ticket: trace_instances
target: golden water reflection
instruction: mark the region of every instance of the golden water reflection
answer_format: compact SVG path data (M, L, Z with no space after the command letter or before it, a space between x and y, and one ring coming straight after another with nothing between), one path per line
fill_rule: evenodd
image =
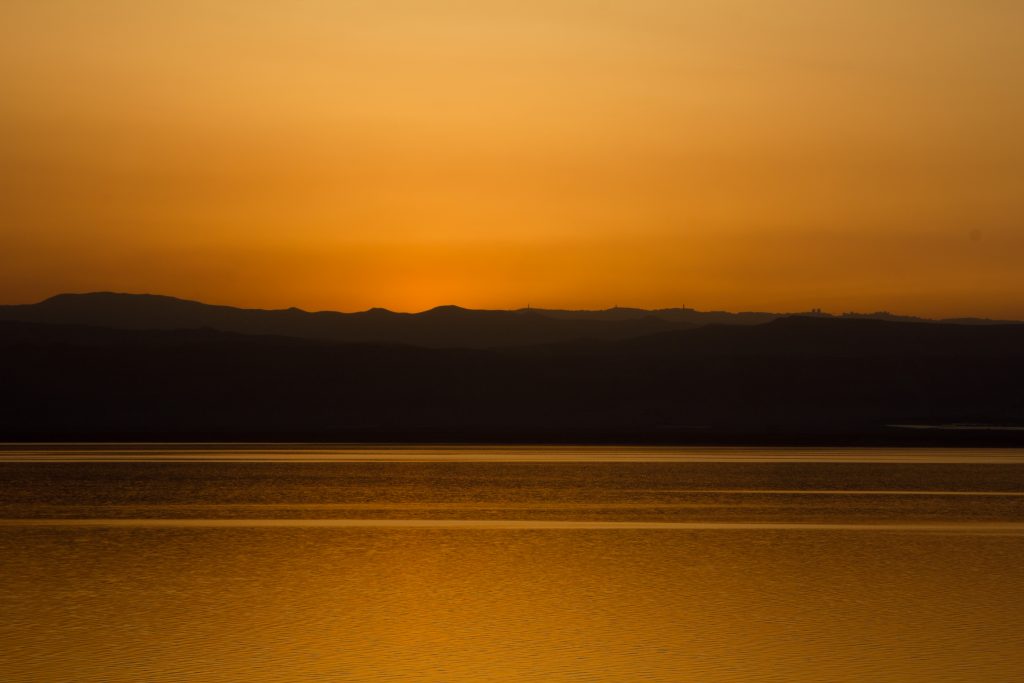
M1024 681L1024 566L1024 468L1021 464L813 462L574 462L82 463L0 463L0 681L16 683L411 681L900 682Z
M1024 654L1019 647L1024 605L1020 592L1022 537L773 530L704 531L386 528L6 528L1 529L4 611L0 673L4 681L316 681L320 680L499 681L754 681L1012 681L1024 671Z

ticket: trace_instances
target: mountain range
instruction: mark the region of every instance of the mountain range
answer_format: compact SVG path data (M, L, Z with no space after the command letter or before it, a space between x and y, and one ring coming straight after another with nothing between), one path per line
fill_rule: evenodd
M119 329L162 330L206 328L243 334L272 335L347 342L396 343L435 348L482 348L589 340L611 340L626 339L659 332L684 330L711 324L758 325L789 315L763 312L706 312L683 308L649 310L626 308L586 311L536 309L502 310L474 310L453 306L442 306L418 313L400 313L378 308L352 313L303 311L297 308L266 310L219 306L165 296L100 292L81 294L61 294L35 304L0 306L0 320L107 327ZM885 313L845 314L842 319L875 319L896 322L935 322L949 324L999 324L1007 321L968 319L934 321ZM833 318L823 313L803 313L814 317Z
M0 440L96 440L545 441L711 443L835 443L1024 444L1024 325L915 322L855 316L770 316L762 323L740 315L733 324L702 324L684 313L622 309L595 312L471 311L448 306L412 315L375 310L355 314L258 311L211 306L164 297L97 294L59 296L36 305L2 307L0 316Z

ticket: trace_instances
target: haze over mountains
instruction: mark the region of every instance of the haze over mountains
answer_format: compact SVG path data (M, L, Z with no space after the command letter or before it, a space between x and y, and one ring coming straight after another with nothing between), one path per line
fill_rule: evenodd
M1024 443L1024 324L968 324L909 322L858 317L710 314L743 324L700 324L703 314L685 309L649 312L624 309L590 312L479 311L443 307L415 315L376 310L353 314L257 311L211 306L164 297L97 294L60 296L37 305L0 307L0 440L128 439L147 440L602 441L724 443L735 441L953 443ZM971 430L948 431L892 427L971 424Z
M61 294L36 304L0 306L0 320L97 326L120 329L161 330L207 328L229 332L351 342L398 343L437 348L446 347L481 348L588 340L615 340L712 324L757 325L777 319L787 314L756 312L703 312L685 308L651 310L620 308L592 311L522 309L510 311L465 309L455 306L442 306L419 313L398 313L379 308L357 313L307 312L299 309L263 310L211 305L164 296L110 293ZM879 313L842 316L908 322L926 322L919 318ZM960 319L942 322L961 324L994 324L1000 322L978 319ZM822 318L828 314L812 313Z

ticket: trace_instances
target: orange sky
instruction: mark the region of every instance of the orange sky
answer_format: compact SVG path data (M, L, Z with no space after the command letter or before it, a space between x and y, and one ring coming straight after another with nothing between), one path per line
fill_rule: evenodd
M107 290L160 293L244 306L416 310L447 302L473 307L604 307L618 305L785 310L890 310L916 314L1024 317L1024 3L1008 0L359 0L271 2L260 0L3 0L0 14L0 303L29 302L63 291Z

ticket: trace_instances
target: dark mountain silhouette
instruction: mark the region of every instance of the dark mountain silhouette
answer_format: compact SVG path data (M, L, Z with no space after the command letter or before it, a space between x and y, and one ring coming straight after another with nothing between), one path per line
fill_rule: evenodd
M912 316L898 315L883 311L870 313L846 313L836 316L820 312L779 313L755 312L698 311L690 308L674 308L649 310L633 308L614 307L610 309L592 311L582 310L539 309L533 308L519 310L533 312L549 317L566 319L609 320L623 321L652 316L672 322L685 323L695 326L714 324L743 325L757 325L777 319L797 315L806 317L866 319L886 320L892 322L935 322L949 324L976 325L986 324L1012 324L1018 321L998 320L979 318L956 318L935 320Z
M711 324L758 325L784 316L773 313L702 312L684 308L647 310L618 307L601 311L576 311L529 309L510 311L465 309L455 306L442 306L416 314L398 313L378 308L356 313L308 312L295 308L279 310L246 309L211 305L163 296L108 293L61 294L36 304L0 306L0 320L97 326L122 329L159 330L207 328L230 332L352 342L398 343L437 348L482 348L588 340L623 340L659 332L678 331ZM843 317L899 321L932 322L882 313L870 314L848 314ZM952 321L961 324L993 324L997 321L967 319ZM815 317L832 318L819 312Z
M37 304L0 307L0 320L99 326L124 329L183 329L206 328L248 334L276 335L337 341L401 343L431 347L460 347L483 348L495 346L534 344L581 339L620 339L661 331L687 328L690 324L649 315L620 320L556 318L529 311L468 310L455 306L442 306L417 314L396 313L380 308L358 313L308 312L295 308L280 310L259 310L210 305L163 296L108 293L58 295Z
M617 348L647 355L781 356L806 357L825 356L838 357L893 356L949 357L1010 356L1024 353L1024 324L983 325L906 323L864 318L832 318L793 316L774 320L769 323L740 328L728 325L710 325L685 332L663 332L620 342Z
M951 424L1024 425L1024 325L967 326L794 316L755 326L715 325L617 340L565 342L487 349L451 349L250 335L211 330L132 330L0 321L0 440L118 439L337 440L542 440L661 442L770 442L1013 443L1024 442L1024 432L908 430L889 426ZM463 311L440 310L430 315L462 317Z
M712 324L750 325L764 323L786 315L785 314L758 312L744 312L734 313L722 311L699 311L687 308L675 308L648 310L633 308L614 307L609 309L592 311L582 310L540 309L532 308L519 310L532 312L549 317L560 319L628 321L650 316L671 322L688 324L694 326Z

